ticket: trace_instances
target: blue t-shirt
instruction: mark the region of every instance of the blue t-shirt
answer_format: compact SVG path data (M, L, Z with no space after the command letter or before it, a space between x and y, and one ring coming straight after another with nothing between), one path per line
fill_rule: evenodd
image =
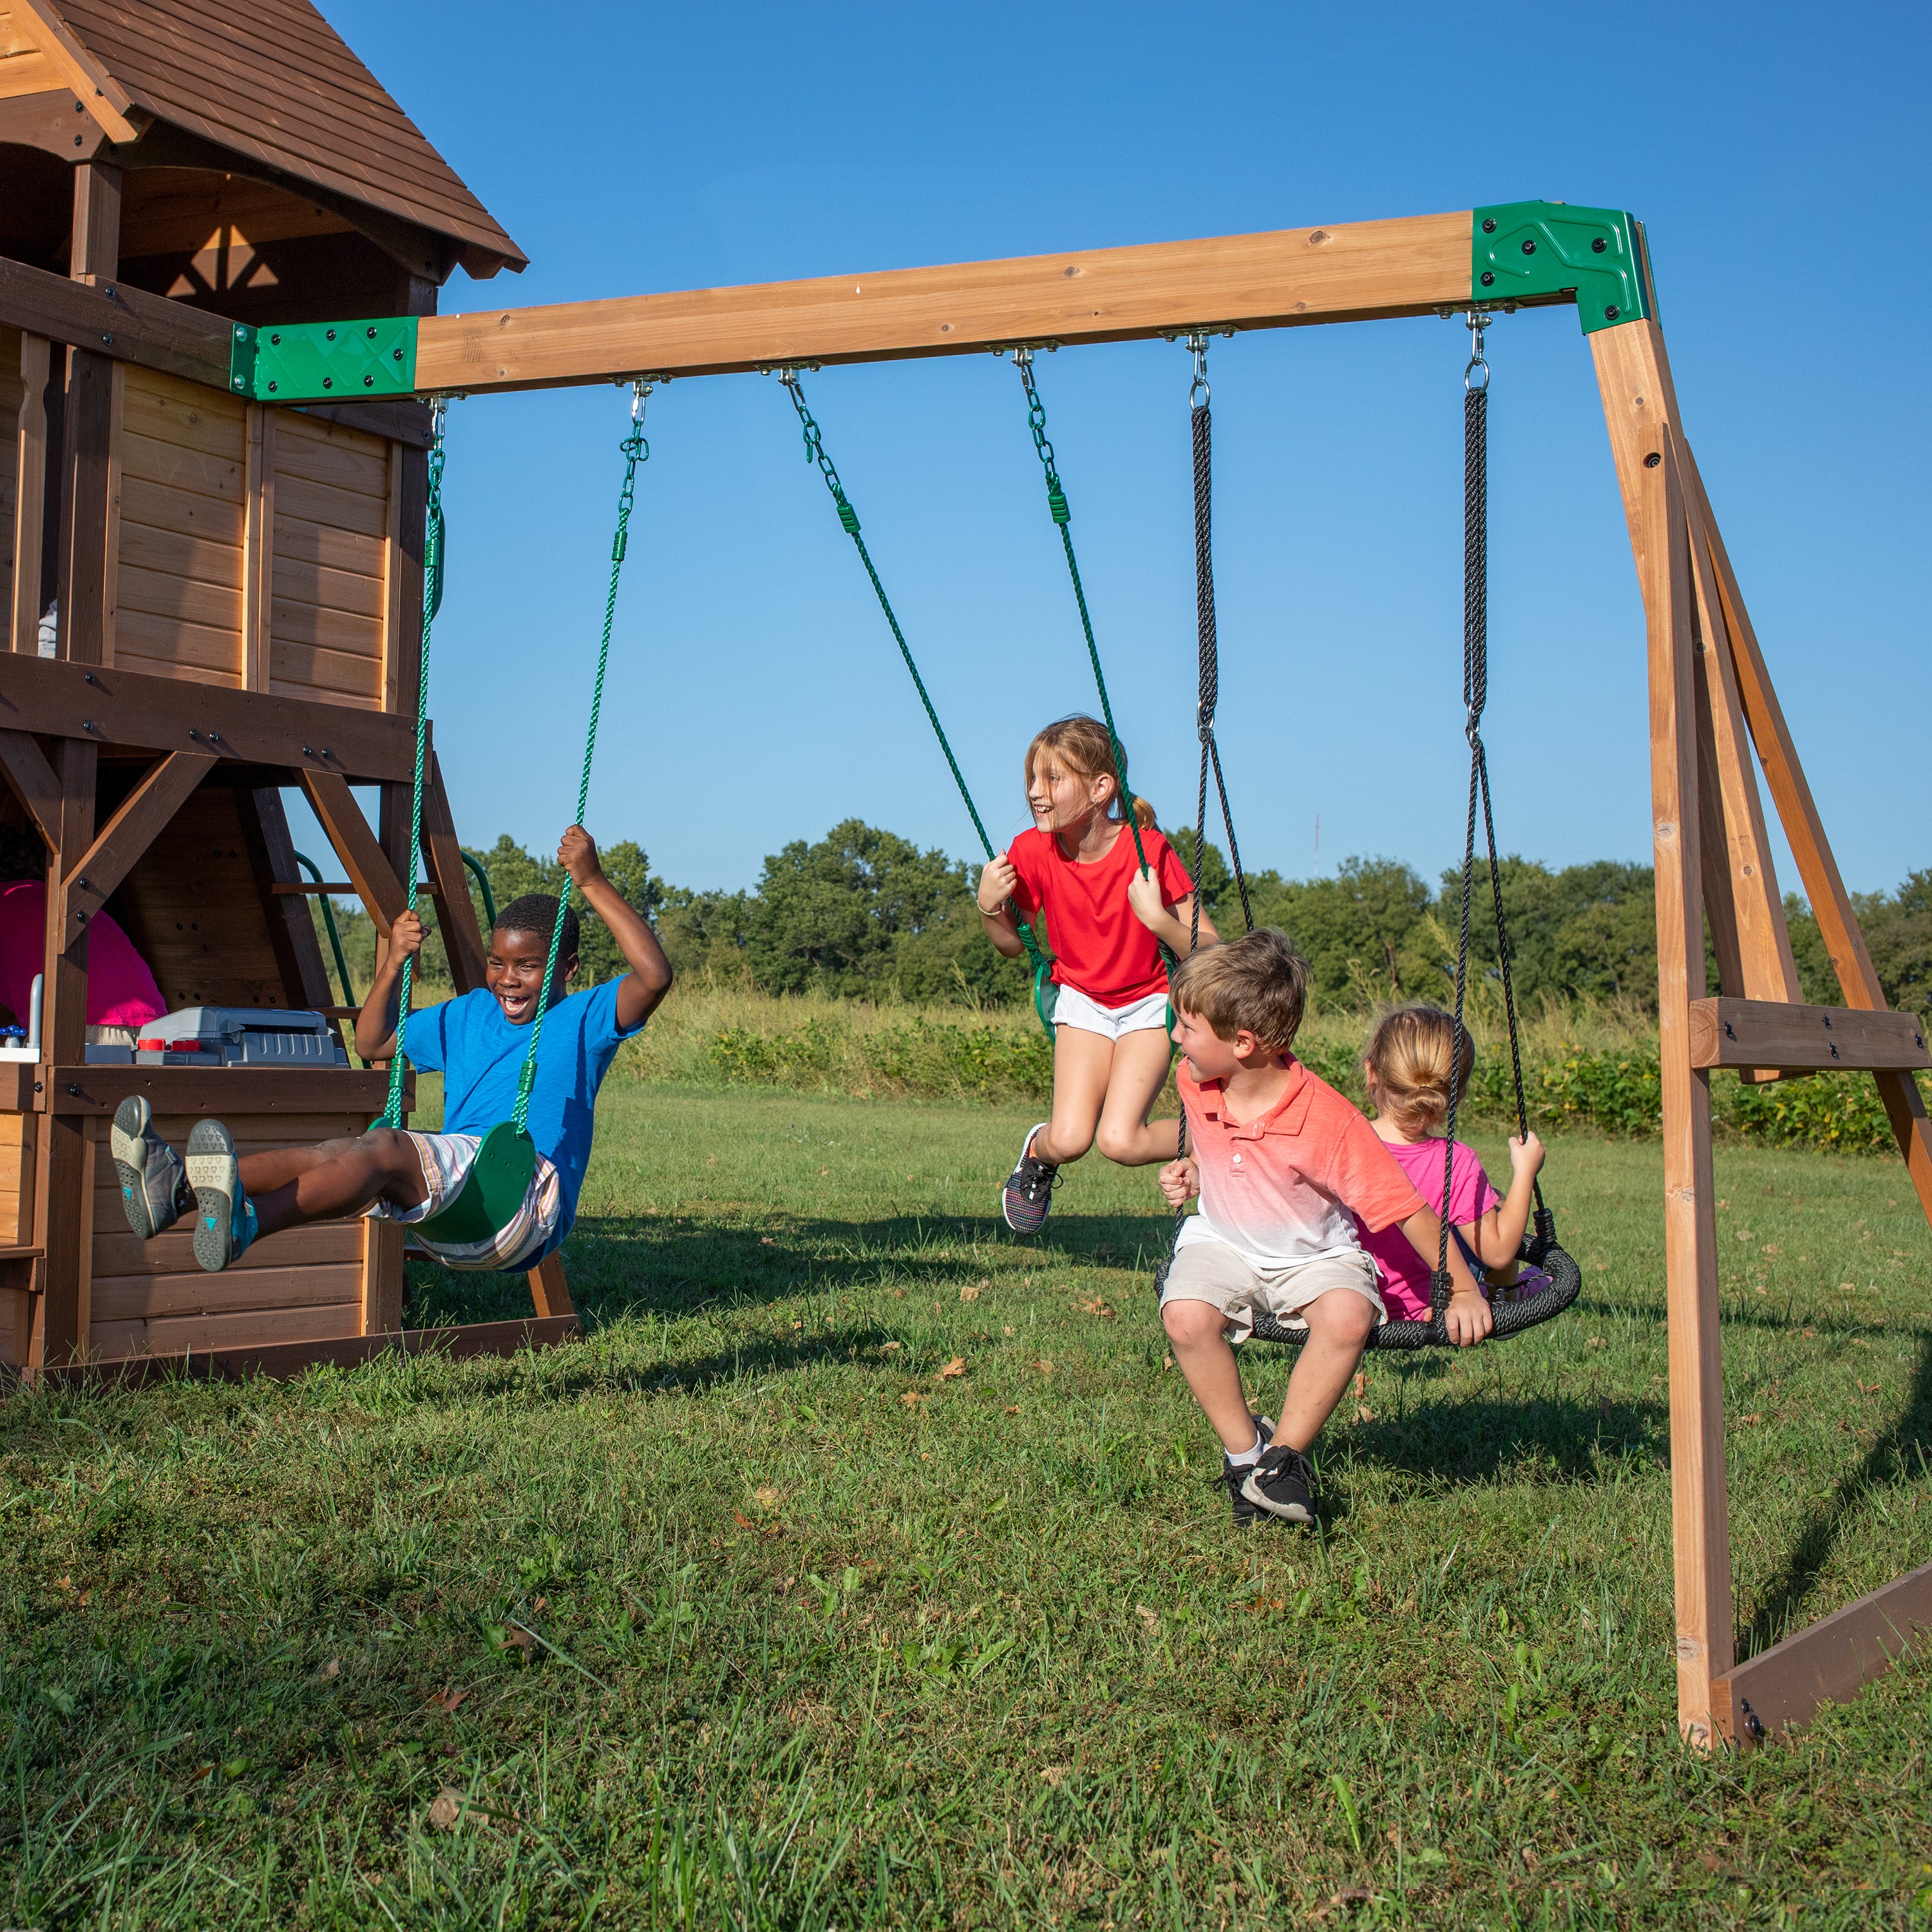
M534 1146L558 1171L562 1199L558 1232L546 1252L554 1251L572 1226L592 1140L596 1095L620 1042L642 1029L620 1030L616 1012L620 978L571 995L550 1009L545 1018L526 1122ZM410 1014L404 1033L404 1052L418 1067L445 1074L444 1132L481 1136L514 1114L518 1082L530 1042L530 1028L510 1024L487 988Z

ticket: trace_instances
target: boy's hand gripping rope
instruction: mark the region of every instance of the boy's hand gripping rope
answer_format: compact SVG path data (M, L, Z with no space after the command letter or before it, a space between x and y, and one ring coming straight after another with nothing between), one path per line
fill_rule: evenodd
M407 908L413 914L416 903L428 730L430 658L434 619L442 605L446 531L440 490L445 458L443 437L448 400L439 396L431 399L430 442L428 454L422 636L416 732L410 855L410 871ZM394 1053L391 1060L383 1123L393 1129L401 1126L403 1086L406 1069L402 1040L412 999L413 956L404 956L399 992Z
M638 466L650 456L644 432L645 407L652 384L640 380L634 382L630 432L619 446L626 462L611 553L610 569L574 824L582 826L586 813L621 571L628 550L628 529L633 509ZM519 1133L525 1132L537 1064L538 1053L560 947L565 914L570 905L573 884L567 872L562 885L536 1013L518 1085L512 1120Z
M836 506L842 527L851 537L967 809L988 861L997 856L862 535L859 516L844 492L836 466L823 446L822 434L803 397L799 370L784 368L778 372L799 418L808 460L816 464ZM1050 1040L1054 1032L1043 994L1051 962L1040 948L1028 922L1017 917L1016 927L1033 967L1035 1006Z

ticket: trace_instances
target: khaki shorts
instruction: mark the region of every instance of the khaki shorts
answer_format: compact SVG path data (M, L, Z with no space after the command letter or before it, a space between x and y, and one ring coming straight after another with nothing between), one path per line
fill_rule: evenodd
M512 1272L525 1267L556 1232L560 1210L560 1180L553 1163L540 1154L526 1195L512 1220L493 1238L469 1244L436 1241L416 1234L409 1224L429 1220L460 1193L481 1146L481 1137L462 1134L425 1133L404 1129L415 1147L428 1192L424 1201L413 1208L400 1208L380 1199L364 1211L368 1216L400 1222L406 1228L406 1252L428 1256L448 1268L462 1271Z
M1358 1292L1376 1308L1378 1320L1387 1316L1373 1262L1360 1250L1279 1267L1258 1265L1232 1246L1210 1237L1183 1240L1172 1261L1161 1296L1161 1306L1176 1300L1204 1302L1219 1309L1226 1318L1223 1335L1237 1346L1252 1335L1256 1310L1264 1312L1286 1325L1293 1325L1301 1310L1336 1288Z

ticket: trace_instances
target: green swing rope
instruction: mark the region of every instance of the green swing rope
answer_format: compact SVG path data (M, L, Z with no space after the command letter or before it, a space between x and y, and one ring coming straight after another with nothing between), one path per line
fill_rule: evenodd
M641 382L634 383L631 432L619 446L626 458L626 472L620 493L604 619L575 812L572 824L581 826L586 813L621 571L628 549L628 528L633 508L638 467L650 454L644 431L644 406L650 386ZM526 1132L539 1046L574 882L565 874L550 944L538 1006L518 1086L512 1121L519 1134Z
M997 856L862 534L859 516L844 490L837 470L823 446L822 434L804 399L798 370L788 368L778 371L800 419L808 460L816 463L836 505L842 526L853 540L989 862ZM1038 944L1028 922L1016 916L1017 931L1032 964L1035 1008L1050 1040L1055 1036L1045 995L1051 962Z
M441 495L445 404L440 398L432 402L432 437L429 458L423 636L422 645L412 818L410 908L413 911L417 893L416 856L420 848L428 711L429 663L433 619L442 602L444 530ZM628 547L628 527L634 503L637 469L650 453L643 432L644 404L650 386L634 383L631 432L620 446L626 459L589 725L574 823L581 825L586 810L613 629L620 575ZM519 1082L512 1122L518 1133L525 1133L539 1045L572 886L566 874L553 930L539 1003ZM404 1063L402 1038L411 1007L412 958L405 958L400 984L395 1054L391 1062L388 1096L383 1119L388 1126L400 1127Z
M428 454L422 638L415 744L408 910L414 913L417 896L428 730L430 661L434 620L441 605L446 534L442 500L442 480L445 458L443 434L447 401L440 397L431 400L431 438ZM395 1051L390 1063L388 1090L382 1120L389 1128L400 1128L402 1118L402 1092L406 1066L401 1042L412 1001L413 956L405 956L400 982Z
M1115 766L1123 814L1132 834L1140 871L1145 875L1150 870L1129 782L1126 756L1116 730L1104 675L1070 532L1070 508L1057 468L1053 446L1046 433L1046 412L1034 382L1032 350L1023 347L1016 352L1016 359L1028 401L1030 428L1036 451L1042 464L1050 514L1059 532L1072 582ZM1165 941L1156 940L1170 980L1178 960Z

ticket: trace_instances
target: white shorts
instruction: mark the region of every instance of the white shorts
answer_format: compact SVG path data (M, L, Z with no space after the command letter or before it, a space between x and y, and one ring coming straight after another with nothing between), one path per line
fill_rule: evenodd
M494 1238L471 1244L435 1242L411 1232L406 1241L406 1252L425 1255L449 1269L471 1271L511 1271L526 1267L556 1233L560 1214L560 1184L556 1168L539 1154L532 1182L516 1214ZM468 1177L482 1142L478 1136L424 1133L404 1129L416 1148L428 1192L422 1204L404 1209L379 1200L365 1211L368 1216L408 1225L428 1220L457 1197Z
M1278 1267L1262 1266L1226 1241L1204 1234L1188 1239L1193 1220L1184 1228L1162 1288L1160 1305L1174 1300L1203 1301L1220 1310L1226 1319L1222 1334L1237 1346L1252 1335L1256 1310L1264 1311L1286 1325L1293 1325L1301 1310L1336 1288L1358 1292L1373 1305L1379 1319L1386 1317L1373 1261L1360 1249Z
M1053 1010L1054 1024L1097 1034L1113 1041L1130 1032L1169 1030L1168 997L1165 991L1150 994L1118 1007L1105 1006L1072 986L1060 985Z

